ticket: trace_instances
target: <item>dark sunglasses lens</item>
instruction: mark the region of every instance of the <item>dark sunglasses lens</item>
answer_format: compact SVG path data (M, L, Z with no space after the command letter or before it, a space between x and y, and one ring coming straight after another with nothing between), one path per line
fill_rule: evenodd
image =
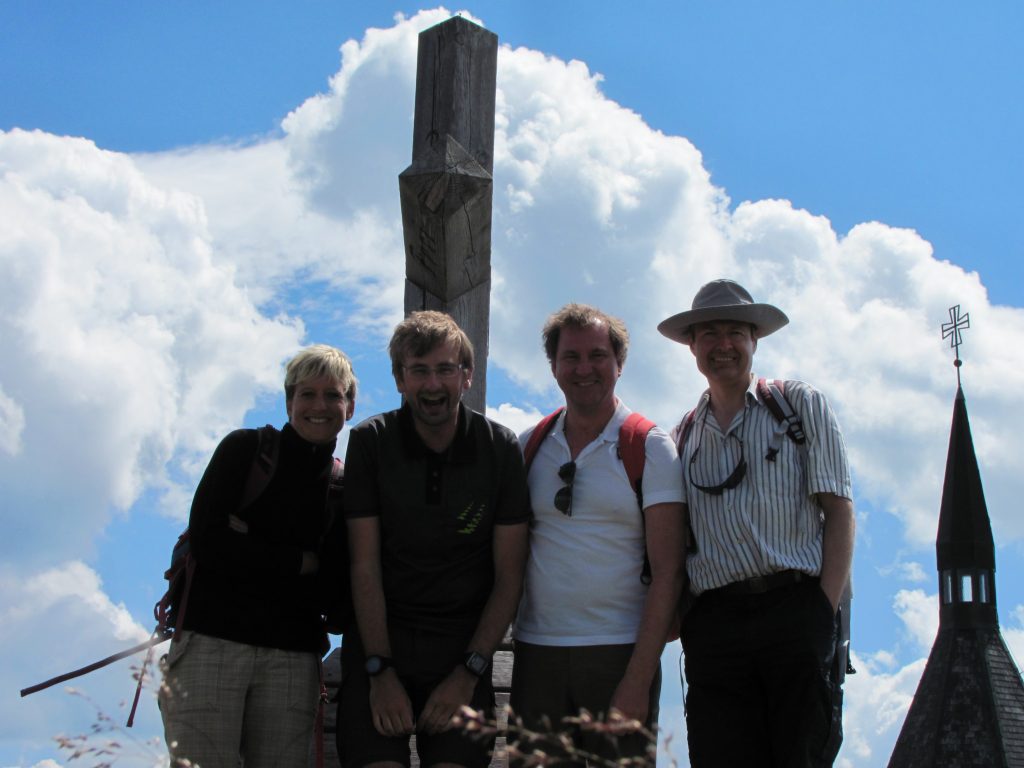
M554 499L554 506L562 513L571 516L572 500L572 487L568 485L559 489L556 493Z
M554 499L554 505L561 513L571 516L572 512L572 490L576 469L576 465L574 461L570 461L560 466L558 473L560 480L567 484L556 492Z

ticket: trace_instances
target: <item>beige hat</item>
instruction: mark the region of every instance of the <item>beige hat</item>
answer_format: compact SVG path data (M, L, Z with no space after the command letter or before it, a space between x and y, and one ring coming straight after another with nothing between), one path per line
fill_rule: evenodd
M790 321L780 309L768 304L755 303L748 291L733 280L720 279L704 284L694 297L691 310L682 312L667 318L658 325L658 331L671 340L688 345L692 343L691 328L695 323L721 321L736 321L755 325L757 338L761 338L778 330Z

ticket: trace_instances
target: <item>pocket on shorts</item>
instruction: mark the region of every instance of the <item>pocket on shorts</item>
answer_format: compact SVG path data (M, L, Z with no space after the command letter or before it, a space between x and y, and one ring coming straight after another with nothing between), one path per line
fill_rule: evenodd
M159 697L161 710L169 714L178 714L219 711L221 678L226 641L188 631L172 642L171 647L161 661L164 678Z
M165 674L179 663L183 657L189 645L194 633L190 631L182 631L176 635L169 645L168 652L163 655L160 660L160 668Z
M301 652L293 652L292 671L288 678L287 705L289 710L313 716L316 712L319 703L320 687L320 677L318 659L312 654Z

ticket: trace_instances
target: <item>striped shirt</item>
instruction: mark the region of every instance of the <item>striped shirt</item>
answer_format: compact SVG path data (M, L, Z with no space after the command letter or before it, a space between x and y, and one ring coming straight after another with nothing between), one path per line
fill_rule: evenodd
M852 484L844 442L833 412L822 394L801 381L785 381L784 394L800 418L808 441L800 447L785 435L785 430L756 396L756 378L752 378L745 405L724 432L709 411L709 391L705 391L695 411L693 425L680 454L683 468L684 488L696 549L687 557L687 569L694 594L738 581L791 569L819 576L822 560L823 514L814 494L825 492L852 499ZM692 485L715 486L727 479L743 457L747 464L746 476L736 487L716 496L702 491ZM774 462L764 458L773 445L780 449Z

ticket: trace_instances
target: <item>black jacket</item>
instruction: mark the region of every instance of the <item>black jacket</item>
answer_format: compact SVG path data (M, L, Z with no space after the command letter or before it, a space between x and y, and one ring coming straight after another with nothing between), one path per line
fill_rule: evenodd
M348 588L343 519L333 520L326 505L328 483L335 444L315 445L306 441L288 424L280 432L280 449L277 466L264 492L242 511L238 508L258 444L257 430L238 430L226 436L214 453L194 496L189 525L196 568L184 618L184 628L235 642L288 650L322 652L326 641L323 614L342 597L339 593ZM300 576L303 550L320 554L320 571L314 575ZM248 533L239 533L228 527L228 515L234 513L248 524Z

